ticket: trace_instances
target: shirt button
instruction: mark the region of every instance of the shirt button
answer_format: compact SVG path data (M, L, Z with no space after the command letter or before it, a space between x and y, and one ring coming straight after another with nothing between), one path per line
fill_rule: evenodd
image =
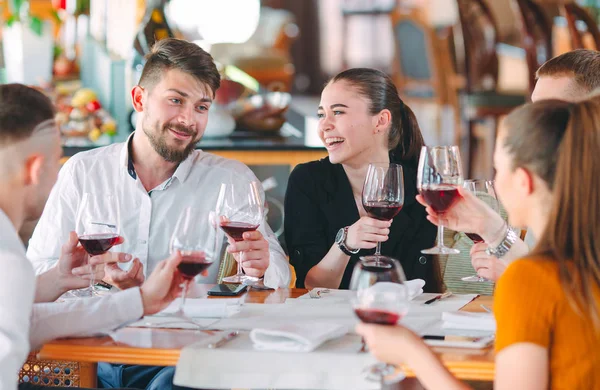
M148 242L145 240L140 240L140 244L146 245L145 244Z
M427 258L424 256L420 256L418 261L419 261L420 264L425 265L427 262Z

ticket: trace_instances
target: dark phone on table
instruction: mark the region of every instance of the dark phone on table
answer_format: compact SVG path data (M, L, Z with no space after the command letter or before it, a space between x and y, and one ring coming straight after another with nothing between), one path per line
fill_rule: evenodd
M247 285L235 284L219 284L214 286L208 291L208 295L213 296L234 296L239 295L247 290Z

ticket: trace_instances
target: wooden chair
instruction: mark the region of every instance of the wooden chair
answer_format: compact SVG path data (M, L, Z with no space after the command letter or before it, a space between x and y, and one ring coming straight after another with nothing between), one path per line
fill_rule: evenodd
M449 108L453 111L455 120L454 133L450 142L460 143L460 133L459 112L457 89L458 80L450 55L449 33L450 29L435 31L426 21L420 10L415 8L408 10L398 6L391 14L391 18L395 47L395 54L393 70L393 79L403 100L416 105L412 107L417 111L420 103L430 104L435 110L435 130L438 139L442 139L442 122L443 110Z
M587 10L583 8L574 2L571 3L561 4L560 9L562 16L566 19L571 41L572 49L591 48L589 49L600 50L600 31L597 24ZM591 36L594 47L589 48L586 44L585 35L587 33ZM579 27L584 27L583 32Z
M536 82L535 75L539 67L548 60L553 57L553 43L552 39L553 29L553 24L546 14L543 8L533 0L512 0L511 4L516 10L519 17L519 25L522 37L522 46L525 50L527 64L529 72L529 92L532 93Z
M460 24L459 32L462 34L463 52L457 51L458 62L463 64L462 70L466 80L466 85L461 97L462 108L468 134L468 176L472 178L473 168L473 158L476 152L475 126L479 122L486 119L492 119L497 123L498 118L507 114L512 110L526 102L526 94L499 93L497 90L499 65L496 49L498 42L497 26L489 8L483 0L458 0ZM493 136L495 140L495 128Z
M75 387L96 388L96 363L87 363L45 360L38 360L36 357L36 352L32 352L29 356L26 362L22 367L19 373L19 383L31 383L37 385L48 387Z

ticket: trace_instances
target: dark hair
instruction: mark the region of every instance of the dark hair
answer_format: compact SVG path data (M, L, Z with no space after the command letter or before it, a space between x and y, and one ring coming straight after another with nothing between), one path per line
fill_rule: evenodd
M580 49L571 51L550 59L539 68L536 73L536 78L547 76L553 77L566 76L573 77L579 86L588 92L600 87L600 52L593 50Z
M55 109L49 98L43 93L33 88L20 84L5 84L0 86L0 145L5 144L14 143L29 138L32 134L35 127L46 120L53 119L55 115Z
M396 87L390 77L379 70L368 68L354 68L343 71L332 78L329 82L346 81L357 89L358 93L370 101L369 112L374 116L386 108L391 112L392 122L389 130L388 143L388 148L397 159L410 166L417 167L421 148L424 144L423 138L415 116L411 109L400 98Z
M600 98L596 98L575 104L553 100L536 102L522 107L510 114L505 122L506 136L504 143L513 160L513 168L525 167L542 179L552 191L553 197L547 224L533 251L534 255L544 255L557 263L562 287L572 307L583 316L591 317L596 327L600 330L600 310L594 294L600 285L600 247L597 242L600 237L600 224L596 221L600 210L600 160L597 156L600 145Z
M215 93L220 86L220 75L211 55L194 43L179 39L171 38L166 38L156 42L149 53L146 56L146 63L139 81L139 85L145 88L152 89L160 80L165 71L173 69L178 69L194 77L199 81L207 85L211 88L214 97Z

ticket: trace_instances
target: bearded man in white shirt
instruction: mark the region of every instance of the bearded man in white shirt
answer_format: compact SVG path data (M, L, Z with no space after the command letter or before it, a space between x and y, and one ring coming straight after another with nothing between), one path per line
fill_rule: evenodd
M220 84L220 76L211 56L194 43L176 39L165 39L157 42L147 57L139 83L131 92L133 106L137 113L136 130L126 143L115 144L75 155L66 162L30 241L27 254L38 273L46 270L56 262L61 249L55 242L67 241L68 232L74 228L77 209L84 193L115 193L119 201L121 227L125 240L120 249L134 258L129 269L123 270L115 263L105 265L105 281L122 289L140 285L159 260L168 256L170 237L178 217L185 207L190 205L208 211L215 206L221 182L249 182L257 180L252 171L242 163L213 155L196 149L206 127L210 107ZM245 274L256 277L264 277L264 285L275 288L288 286L290 278L289 265L285 254L265 220L256 231L244 233L244 241L230 242L227 250L238 259L244 253L242 266ZM144 368L148 373L140 376L139 367L125 366L114 367L110 373L107 365L101 364L99 370L99 381L105 385L114 387L163 388L170 386L172 369L166 369L165 381L157 380L156 376L165 374L161 368ZM218 267L210 267L209 275L198 280L207 283L216 283Z
M39 217L57 176L62 151L59 131L54 121L54 109L49 99L39 91L19 84L0 85L0 267L4 279L0 286L0 390L17 389L18 373L31 348L39 348L44 342L60 337L90 335L108 331L148 314L153 314L167 306L181 291L182 278L176 268L182 257L177 253L158 264L155 270L141 286L104 297L85 300L72 300L62 303L34 303L34 297L41 299L52 299L70 289L84 287L90 281L73 275L68 271L78 267L84 274L88 273L87 256L78 244L74 232L63 247L56 265L36 279L32 264L26 259L24 246L16 233L25 221ZM37 389L41 387L28 383L19 385L19 389Z

